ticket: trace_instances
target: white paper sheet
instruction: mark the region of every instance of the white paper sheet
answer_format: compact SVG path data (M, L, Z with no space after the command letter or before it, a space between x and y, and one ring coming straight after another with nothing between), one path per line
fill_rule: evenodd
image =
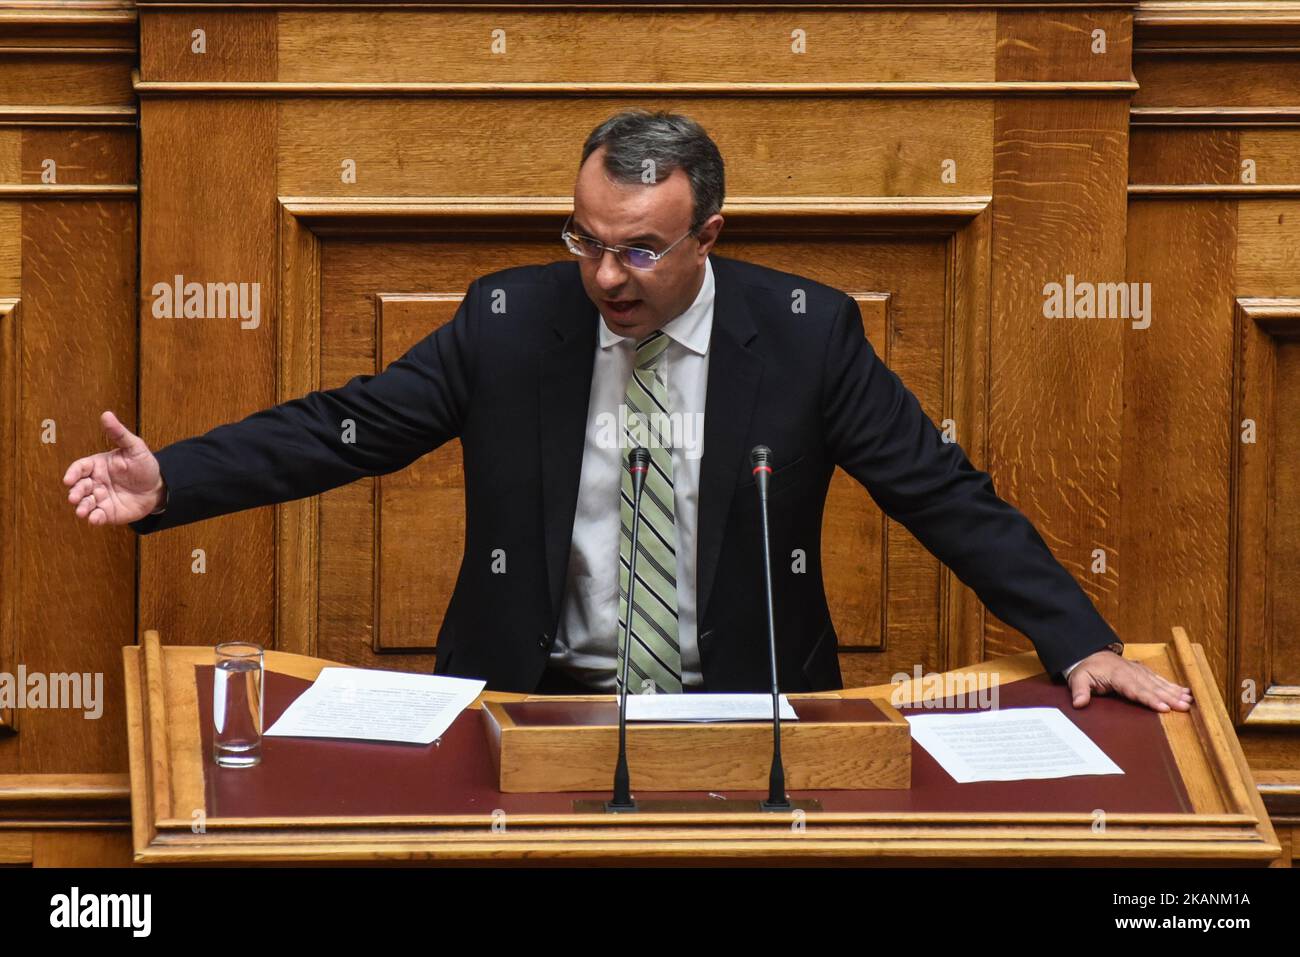
M322 669L314 684L296 699L265 734L271 736L339 738L429 744L446 731L458 714L474 701L486 684L481 680L367 669L329 667Z
M716 722L754 720L772 721L771 693L677 693L629 694L627 701L627 720L632 721L675 721ZM785 695L779 695L779 713L782 720L797 720L797 716Z
M906 716L914 739L959 783L1067 777L1077 775L1124 774L1122 770L1085 734L1057 708L1035 707L966 713L914 715Z

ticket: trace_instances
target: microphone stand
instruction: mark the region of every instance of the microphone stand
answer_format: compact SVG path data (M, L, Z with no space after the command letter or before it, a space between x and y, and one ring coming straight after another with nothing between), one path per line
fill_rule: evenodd
M768 483L771 470L769 463L770 448L760 445L751 450L751 458L760 507L765 593L770 662L773 717L773 753L770 773L768 798L759 805L763 811L787 811L793 808L785 792L785 776L781 753L778 679L767 503Z
M628 669L630 656L631 626L636 575L638 534L641 496L650 458L649 450L639 446L630 450L628 456L628 469L631 474L633 490L633 509L628 590L627 613L624 630L619 703L619 723L618 727L619 749L614 776L612 799L605 803L606 812L628 812L637 810L637 802L631 797L626 741L626 716Z

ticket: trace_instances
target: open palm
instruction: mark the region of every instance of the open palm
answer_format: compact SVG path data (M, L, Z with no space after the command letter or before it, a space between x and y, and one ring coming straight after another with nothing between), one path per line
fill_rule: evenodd
M118 446L114 450L81 458L71 464L62 480L69 489L68 502L76 506L75 514L93 526L126 524L142 518L158 508L163 502L163 484L157 460L141 438L127 430L111 411L104 411L100 420L106 436Z

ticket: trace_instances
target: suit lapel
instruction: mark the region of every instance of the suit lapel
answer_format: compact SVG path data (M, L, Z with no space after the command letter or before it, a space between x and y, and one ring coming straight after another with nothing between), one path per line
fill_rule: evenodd
M741 469L747 466L749 449L744 447L762 371L762 360L748 348L757 331L744 299L744 292L733 272L731 260L711 254L715 284L714 314L710 342L704 430L697 523L697 627L702 632L720 553L725 524Z
M543 507L547 572L554 621L559 618L586 441L586 426L597 338L598 310L586 294L574 263L574 281L563 288L551 319L550 341L540 356L538 430L541 450Z

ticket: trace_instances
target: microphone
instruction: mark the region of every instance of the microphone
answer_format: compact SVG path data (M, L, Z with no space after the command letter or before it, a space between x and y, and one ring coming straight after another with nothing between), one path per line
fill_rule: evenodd
M631 795L626 743L626 710L632 619L638 547L638 536L641 496L650 460L649 450L638 446L628 452L628 469L631 475L633 496L633 505L627 609L624 631L619 703L619 749L614 778L612 799L605 804L606 812L637 811L637 804Z
M785 793L785 774L781 755L778 677L775 632L767 501L769 478L772 471L769 463L772 450L760 444L751 451L751 458L760 508L764 578L770 662L773 715L773 754L769 782L769 796L759 805L763 811L784 811L793 808Z

